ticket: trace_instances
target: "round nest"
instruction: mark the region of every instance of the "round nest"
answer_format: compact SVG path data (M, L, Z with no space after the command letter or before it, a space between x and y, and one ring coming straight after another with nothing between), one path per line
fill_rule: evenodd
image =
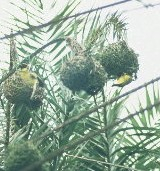
M5 170L8 171L17 171L22 170L26 167L33 164L38 161L42 158L39 151L38 150L34 145L28 142L22 142L24 141L16 143L15 144L9 145L7 153L5 160ZM30 171L44 171L43 166L39 166L35 168Z
M41 105L42 105L43 96L44 92L44 88L39 86L38 84L36 87L36 91L35 89L34 95L31 100L31 96L33 91L33 84L30 83L26 77L24 77L21 75L21 71L17 71L12 75L4 82L3 87L3 91L4 95L8 101L14 104L25 104L31 107L35 108L40 106ZM32 72L28 72L31 76L32 79ZM38 79L36 78L34 79L38 81Z
M94 95L98 93L104 86L105 84L106 78L105 74L106 75L105 71L101 64L97 61L94 61L95 66L94 71L93 69L89 76L88 83L84 89L89 95Z
M62 69L61 73L60 78L64 85L70 89L70 90L75 91L79 91L85 89L86 85L88 85L88 81L90 74L94 68L94 63L92 59L82 56L75 56L77 57L73 57L68 61L66 62Z
M119 42L108 45L102 55L98 55L98 60L99 58L100 62L104 68L107 73L109 78L115 78L119 77L125 73L126 73L132 76L135 75L135 77L139 68L138 59L137 60L138 55L130 48L128 47L126 42L125 41L121 41Z

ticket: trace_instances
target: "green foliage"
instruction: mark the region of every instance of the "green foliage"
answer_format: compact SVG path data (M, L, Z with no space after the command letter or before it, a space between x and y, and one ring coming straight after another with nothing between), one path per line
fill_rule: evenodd
M130 108L126 107L127 102L131 104L130 97L122 98L106 106L103 104L120 95L122 91L111 87L112 80L105 77L103 67L96 61L98 53L105 52L103 55L109 59L111 54L117 59L113 63L118 62L115 68L109 69L110 65L109 62L106 69L109 76L117 77L121 73L126 72L135 75L139 68L137 56L132 49L125 45L116 47L110 42L121 42L125 41L126 33L126 23L119 13L107 14L102 22L100 12L93 13L68 20L61 19L75 13L78 2L73 1L66 4L64 8L55 15L50 15L52 21L49 25L16 37L19 57L20 61L25 58L31 56L29 59L31 65L31 69L36 72L45 83L45 95L43 105L37 110L26 110L21 106L17 106L9 105L6 99L1 94L0 117L0 127L3 133L1 138L0 155L0 167L4 167L4 155L9 154L5 165L9 170L18 160L15 154L21 154L26 159L20 158L21 162L14 167L19 167L28 162L27 165L35 163L30 159L41 160L41 157L55 155L47 160L50 171L73 170L90 171L92 170L101 171L105 170L110 171L141 170L154 169L159 167L159 121L159 107L157 106L151 110L146 111L120 124L115 124L126 115L133 113ZM11 22L10 27L12 26L14 31L18 31L24 28L30 28L32 31L33 25L44 23L44 19L46 4L40 0L23 0L21 5L15 0L14 6L17 10L17 14L13 15L14 23ZM145 95L146 102L140 98L139 102L134 111L138 111L143 108L152 104L158 102L160 95L159 90L159 86L154 85L151 90L151 87L145 89ZM85 49L86 58L74 58L70 49L66 45L65 41L66 36L78 38ZM38 152L34 147L29 145L18 145L10 154L5 150L12 148L12 144L22 140L31 140L38 148ZM47 4L50 8L50 14L57 9L57 3ZM76 78L72 79L81 70L86 71ZM21 121L18 128L14 129L17 121ZM126 63L122 65L121 60L123 56ZM93 66L89 59L97 62ZM24 16L24 20L19 19L20 14ZM70 91L74 85L74 92ZM71 70L66 72L69 66ZM18 120L14 120L15 114ZM34 157L28 158L28 154ZM99 109L95 107L102 105ZM100 133L94 135L98 130ZM42 167L37 170L43 170Z

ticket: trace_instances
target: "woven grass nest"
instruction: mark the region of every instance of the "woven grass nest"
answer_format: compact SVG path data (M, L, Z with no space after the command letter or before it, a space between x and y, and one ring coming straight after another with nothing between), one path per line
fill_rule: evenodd
M3 87L3 92L5 96L8 101L14 104L25 104L28 106L32 108L36 108L42 105L42 103L44 96L44 88L39 85L38 79L35 73L33 74L32 72L28 71L27 70L29 76L27 77L30 77L26 79L22 74L21 71L17 71L12 75L4 82ZM33 75L35 76L34 80L36 81L37 78L37 85L34 94L34 95L31 99L31 96L33 92L33 85L31 81L28 80L31 79L32 79Z
M42 159L42 157L39 151L32 143L28 142L20 141L22 142L19 142L9 145L7 152L7 154L5 158L5 171L17 171L22 170L26 167L33 164L38 161ZM31 170L32 171L45 171L46 169L41 166L41 165Z
M98 93L104 86L106 81L106 76L105 71L101 64L97 61L94 61L94 68L89 75L88 82L85 87L84 90L90 95L94 95Z
M107 73L109 78L115 78L119 77L125 73L129 74L129 75L137 77L136 76L138 69L139 71L138 57L137 59L138 55L132 50L134 49L129 48L126 42L124 41L119 41L119 42L111 44L108 45L101 55L98 55L98 59L104 68Z
M88 57L82 56L77 56L73 57L65 63L62 69L60 77L63 84L71 90L74 91L78 91L83 90L87 92L88 94L92 95L97 94L100 89L102 89L105 83L105 72L103 68L98 61L94 61L94 60Z

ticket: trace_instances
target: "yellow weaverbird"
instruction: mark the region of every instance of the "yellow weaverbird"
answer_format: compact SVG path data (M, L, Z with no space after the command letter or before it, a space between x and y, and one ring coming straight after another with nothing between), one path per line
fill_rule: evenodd
M38 77L36 73L29 71L28 67L24 68L22 68L18 73L23 81L25 82L25 84L32 88L33 88L33 90L30 98L32 99L34 96L35 92L37 88L37 86L39 83Z
M111 86L114 86L123 87L131 82L132 82L132 76L129 75L125 73L126 74L121 75L118 79L117 77L116 83L115 83Z

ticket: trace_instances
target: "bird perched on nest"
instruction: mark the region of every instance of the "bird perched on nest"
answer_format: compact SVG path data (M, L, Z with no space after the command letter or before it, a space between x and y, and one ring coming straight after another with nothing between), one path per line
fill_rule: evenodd
M29 70L29 66L25 63L24 62L21 66L20 72L19 70L17 74L21 77L20 78L25 82L26 86L27 84L28 86L33 88L32 93L30 99L34 99L33 98L35 94L35 92L40 81L41 82L42 82L36 73L32 72Z
M14 40L13 37L10 41L10 65L9 69L10 71L18 66L18 69L10 76L4 81L2 87L3 93L6 98L9 102L13 104L12 108L11 113L14 119L14 129L15 131L20 128L27 124L30 118L31 118L30 113L31 110L35 110L39 108L43 103L44 93L44 84L37 74L31 71L29 66L30 60L29 58L23 60L20 64L21 65L17 65L19 62L18 55L16 49L16 45Z
M30 117L29 111L38 109L43 103L44 93L44 83L39 78L37 74L29 70L29 69L28 65L24 65L24 63L19 70L18 70L10 77L5 81L3 91L4 89L4 94L5 96L8 100L9 101L14 104L13 108L12 109L12 114L14 118L14 121L15 125L14 130L16 130L22 127L28 123L31 116Z
M114 86L123 87L131 82L132 82L133 78L132 80L132 76L129 75L125 73L126 74L121 75L118 79L117 77L116 83L115 83L111 86Z
M3 88L4 94L9 101L14 104L21 103L30 104L30 106L33 102L40 105L42 102L44 90L44 84L41 79L40 79L36 73L30 71L27 65L25 68L24 66L18 70L4 82L4 84Z

